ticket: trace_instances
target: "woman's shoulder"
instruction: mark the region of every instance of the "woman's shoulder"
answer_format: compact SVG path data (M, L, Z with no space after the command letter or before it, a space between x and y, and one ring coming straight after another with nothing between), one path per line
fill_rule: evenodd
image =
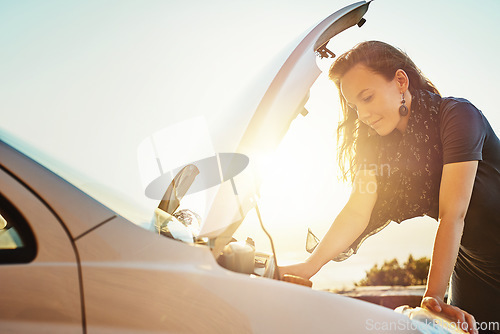
M441 102L441 106L440 108L442 117L450 116L450 114L459 113L470 113L479 116L484 117L481 111L473 104L468 100L464 98L458 97L443 97Z
M487 122L485 117L481 111L473 104L468 100L464 98L454 97L443 97L441 102L440 111L440 119L441 129L444 130L452 128L477 128L475 129L484 128Z
M442 99L440 110L440 135L443 148L443 163L448 163L473 160L482 160L482 148L490 128L487 121L481 111L468 100L463 98L451 97L446 97Z

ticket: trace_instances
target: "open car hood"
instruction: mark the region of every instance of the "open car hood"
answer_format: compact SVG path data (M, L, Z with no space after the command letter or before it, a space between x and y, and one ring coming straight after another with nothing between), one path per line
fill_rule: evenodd
M261 166L268 156L273 153L289 128L292 121L301 113L306 114L304 106L309 96L309 89L321 72L316 63L316 52L329 53L324 48L331 38L350 27L364 24L363 16L368 9L370 2L361 1L341 9L329 16L312 29L298 44L285 61L276 65L279 70L271 83L258 94L252 91L230 108L189 120L155 134L143 142L139 148L139 154L154 156L160 166L158 175L151 181L146 189L146 196L159 200L178 171L189 163L198 167L199 173L187 193L195 196L202 197L207 210L201 214L203 220L200 235L215 240L214 254L217 255L228 242L249 211L254 208L261 181ZM174 142L177 151L184 154L165 157L157 150L158 143L164 141ZM171 166L177 166L167 172L162 169L161 161L169 160Z

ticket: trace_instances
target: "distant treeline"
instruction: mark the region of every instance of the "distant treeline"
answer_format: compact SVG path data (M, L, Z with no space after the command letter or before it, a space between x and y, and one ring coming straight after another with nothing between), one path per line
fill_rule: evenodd
M376 263L369 271L366 271L366 277L355 283L355 286L368 286L391 285L399 285L403 286L416 285L424 285L427 283L427 279L430 263L430 259L426 257L415 259L410 255L407 261L401 266L396 258L384 262L380 268Z

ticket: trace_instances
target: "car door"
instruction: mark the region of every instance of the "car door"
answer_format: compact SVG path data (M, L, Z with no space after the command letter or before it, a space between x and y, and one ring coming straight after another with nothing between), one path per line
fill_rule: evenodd
M41 199L41 195L31 192L28 185L22 183L0 165L0 329L0 333L83 333L82 306L77 259L73 245L66 231L56 217Z

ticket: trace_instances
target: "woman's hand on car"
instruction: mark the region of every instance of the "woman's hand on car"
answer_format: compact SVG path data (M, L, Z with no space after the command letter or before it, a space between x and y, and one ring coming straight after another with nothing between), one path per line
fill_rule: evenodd
M477 330L475 326L475 320L473 316L457 307L447 304L439 298L435 297L428 296L424 297L421 303L421 307L428 309L445 317L457 322L459 328L472 334L478 334Z
M285 274L287 274L297 276L305 279L309 279L317 272L310 263L306 262L303 262L295 264L286 266L281 266L279 267L280 279L282 279Z

